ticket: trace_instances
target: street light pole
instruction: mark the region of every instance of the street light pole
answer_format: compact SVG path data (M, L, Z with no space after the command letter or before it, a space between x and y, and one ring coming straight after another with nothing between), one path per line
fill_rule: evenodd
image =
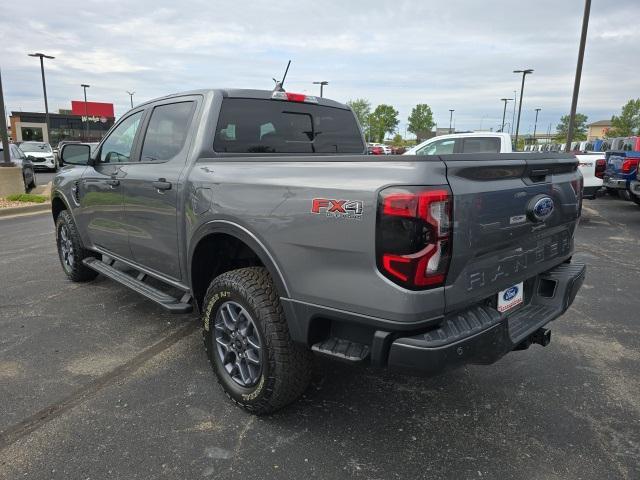
M514 100L512 99L507 98L503 98L500 100L504 102L503 116L502 119L501 132L504 132L505 122L506 109L508 101Z
M534 126L533 139L533 143L536 144L536 135L538 116L539 112L541 109L542 108L537 108L535 109L536 113Z
M130 100L131 108L133 108L133 96L135 93L135 91L131 92L127 91L126 93L130 96Z
M453 112L456 110L452 109L449 109L450 113L450 117L449 130L449 134L451 134L452 122L452 118Z
M3 147L3 161L0 165L2 167L9 167L14 166L11 161L9 147L9 142L7 132L6 116L3 93L1 77L1 71L0 74L0 141Z
M32 53L27 56L35 57L39 57L40 61L42 82L43 86L44 99L45 107L45 120L47 132L48 137L50 133L50 123L48 107L48 103L45 77L43 59L45 58L49 59L53 59L56 57L51 56L41 53Z
M575 120L581 77L584 54L590 13L591 0L585 0L585 5L584 9L581 36L579 48L579 52L576 70L571 108L569 122L567 140L565 147L565 152L570 152L571 142L572 144L575 125Z
M89 135L88 111L87 100L87 96L86 89L90 87L90 85L86 84L81 84L81 87L83 87L84 95L85 118L85 141L88 141Z
M519 127L521 115L522 101L524 88L525 78L527 74L533 73L534 69L526 69L524 70L514 70L513 73L522 73L522 79L520 97L519 101L518 116L516 125L515 142L515 146L517 150L518 141Z
M313 84L321 85L320 86L320 97L323 98L323 88L324 86L329 84L329 82L327 81L314 81Z

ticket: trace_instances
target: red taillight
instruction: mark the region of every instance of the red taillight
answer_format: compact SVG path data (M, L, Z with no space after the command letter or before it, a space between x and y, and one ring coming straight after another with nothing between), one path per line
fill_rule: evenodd
M318 103L317 97L313 96L309 96L304 94L288 92L280 91L274 91L271 98L277 100L282 100L294 102Z
M377 239L376 249L378 266L382 274L399 285L411 289L433 288L444 284L448 270L451 248L451 195L449 189L440 187L426 190L423 186L408 188L391 188L380 193L378 212Z
M595 176L598 178L603 178L606 167L606 160L604 159L597 159L595 165Z
M622 173L627 173L625 174L631 173L633 169L637 168L640 160L640 158L631 157L625 159L622 164Z

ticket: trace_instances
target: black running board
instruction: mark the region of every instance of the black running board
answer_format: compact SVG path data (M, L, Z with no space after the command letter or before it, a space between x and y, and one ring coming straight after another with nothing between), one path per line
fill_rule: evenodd
M312 351L319 353L338 359L345 360L351 362L360 362L365 360L369 354L369 346L344 339L334 337L312 345Z
M83 260L83 264L101 274L131 289L158 304L172 313L188 313L192 311L192 305L183 300L189 298L187 293L183 299L178 299L159 290L145 283L143 274L136 278L96 258L90 257Z

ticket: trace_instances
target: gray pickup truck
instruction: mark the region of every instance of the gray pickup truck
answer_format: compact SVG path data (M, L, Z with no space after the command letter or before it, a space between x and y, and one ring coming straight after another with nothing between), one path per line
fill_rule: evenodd
M135 107L119 120L92 154L88 145L68 144L60 151L64 166L54 180L52 210L61 265L71 281L89 281L100 273L136 291L174 313L200 312L207 354L220 384L232 400L253 413L269 413L297 399L309 384L312 352L348 361L430 375L464 363L489 364L511 351L549 342L551 333L543 327L567 310L584 280L586 266L571 262L575 232L581 211L581 178L575 157L555 154L458 154L438 156L366 156L366 145L353 112L347 106L330 100L276 90L204 90L169 96Z

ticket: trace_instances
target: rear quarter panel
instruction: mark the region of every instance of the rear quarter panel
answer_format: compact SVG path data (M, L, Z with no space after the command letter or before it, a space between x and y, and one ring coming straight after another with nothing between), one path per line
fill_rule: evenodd
M266 248L281 272L291 300L403 322L419 321L441 315L444 307L443 289L415 292L402 289L379 274L376 264L375 251L377 198L379 190L392 185L441 185L447 183L444 164L436 157L414 157L386 156L384 162L368 156L322 157L272 157L204 159L197 162L190 174L190 190L208 210L204 213L190 215L186 238L193 238L197 231L208 224L225 221L236 224L251 232ZM362 214L357 218L336 217L325 212L311 213L314 198L333 200L362 202Z

